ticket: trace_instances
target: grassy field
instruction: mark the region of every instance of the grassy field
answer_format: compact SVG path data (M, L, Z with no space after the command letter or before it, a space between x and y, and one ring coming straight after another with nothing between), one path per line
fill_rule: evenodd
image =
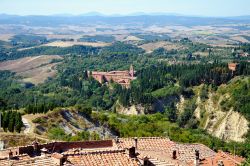
M245 38L241 36L234 36L230 38L233 40L234 40L244 43L250 43L250 41Z

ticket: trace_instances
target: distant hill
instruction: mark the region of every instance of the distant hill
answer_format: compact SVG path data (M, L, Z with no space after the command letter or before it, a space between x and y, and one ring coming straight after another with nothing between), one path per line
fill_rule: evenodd
M119 16L121 15L107 16L103 15L100 13L92 12L82 15L78 16L64 15L42 16L26 16L8 15L4 14L0 15L0 24L21 24L31 26L59 26L64 24L71 25L83 25L94 24L98 23L99 24L104 23L102 24L117 25L145 25L143 26L152 25L181 25L185 26L204 25L210 25L233 24L246 24L250 23L250 16L228 17L200 17L192 16L170 15L164 15L166 14L158 15L154 14L150 15L142 13L136 14L129 16Z

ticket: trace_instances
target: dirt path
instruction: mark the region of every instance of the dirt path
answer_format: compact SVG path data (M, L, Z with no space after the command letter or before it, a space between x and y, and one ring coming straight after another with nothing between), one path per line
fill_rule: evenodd
M31 131L31 126L27 119L23 117L22 116L22 121L24 125L25 128L24 133L25 134L29 134Z
M25 135L29 135L36 138L46 141L50 141L50 140L46 138L36 134L35 132L34 134L35 124L31 121L36 118L45 115L43 114L34 114L36 115L31 114L27 114L23 116L22 115L22 120L24 124L25 129L24 132Z

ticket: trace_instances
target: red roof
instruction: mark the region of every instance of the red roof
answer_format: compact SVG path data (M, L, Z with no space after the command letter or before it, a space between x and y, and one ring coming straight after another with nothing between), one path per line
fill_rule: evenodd
M81 154L76 154L68 156L67 155L67 160L70 164L77 165L96 166L139 166L139 164L137 160L129 157L128 154L126 154L124 150L114 150L110 151L104 151L96 152Z
M18 155L13 158L9 160L6 157L4 160L0 160L0 166L9 164L9 162L14 165L20 165L25 166L36 165L40 166L44 165L49 166L55 165L58 158L60 162L63 161L63 164L68 166L71 165L103 166L135 166L139 165L143 163L145 158L149 161L155 165L174 165L193 166L195 162L197 162L201 165L207 166L216 165L221 162L226 166L232 166L239 165L244 162L244 158L220 151L217 153L212 150L206 146L201 144L185 144L177 143L172 141L167 138L153 137L144 137L142 138L123 138L116 140L110 141L112 140L104 141L96 141L95 146L88 146L88 148L82 148L82 146L85 142L80 143L76 142L76 146L70 146L65 142L66 149L61 154L59 153L47 154L47 156L36 156L34 157L26 155ZM198 149L199 155L199 159L200 160L196 161L196 157L195 153ZM134 149L130 147L136 147L136 153L130 151ZM176 158L173 158L174 150L176 153ZM112 146L104 146L104 143L109 145ZM127 149L129 149L130 154L127 150ZM77 147L75 148L69 148L71 147Z
M220 162L224 162L222 163L226 166L232 166L241 165L241 163L245 161L245 159L241 157L232 155L228 153L221 151L219 151L215 156L206 158L202 161L201 160L201 165L208 166L214 165L218 165L219 163Z

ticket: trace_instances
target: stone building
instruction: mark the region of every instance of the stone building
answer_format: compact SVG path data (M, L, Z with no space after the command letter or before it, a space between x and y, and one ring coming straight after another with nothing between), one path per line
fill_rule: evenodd
M130 69L130 70L121 71L117 71L101 72L96 71L88 72L88 76L92 76L95 79L100 83L110 82L112 80L117 83L123 86L124 87L129 88L132 80L136 79L135 74L135 72L133 67L131 64Z

